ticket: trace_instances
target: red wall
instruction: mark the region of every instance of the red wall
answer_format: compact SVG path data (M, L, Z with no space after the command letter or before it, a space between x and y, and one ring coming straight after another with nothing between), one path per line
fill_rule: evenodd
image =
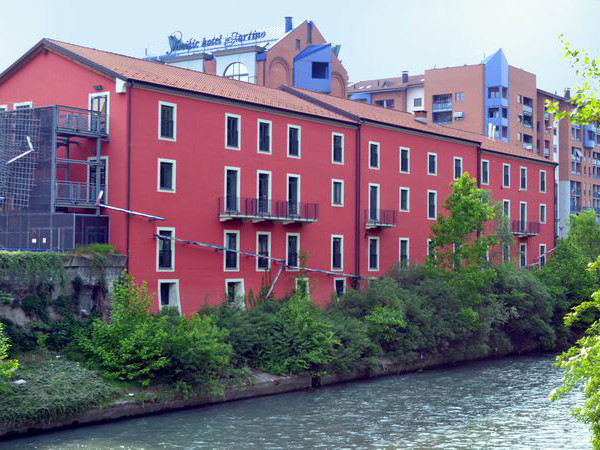
M271 231L271 256L285 259L285 232L301 233L300 249L308 254L308 266L327 270L331 269L331 234L344 235L343 273L355 273L355 232L360 240L360 274L365 277L380 275L399 260L399 237L410 238L410 262L423 262L432 221L426 218L426 197L428 188L438 191L438 216L450 189L454 156L463 157L463 170L477 176L477 150L474 145L370 124L362 125L360 133L361 204L356 206L355 197L357 128L355 124L323 120L234 102L217 101L136 87L123 94L115 93L114 81L52 53L38 55L0 85L0 104L32 100L35 106L59 104L86 108L95 84L110 92L110 137L102 146L102 155L109 155L109 205L127 207L128 100L131 95L131 209L163 217L166 221L152 222L140 217L130 217L130 271L139 280L147 280L151 294L156 294L158 279L179 280L180 298L183 313L189 314L208 304L218 304L224 299L226 278L243 278L246 294L252 289L256 294L264 282L264 273L256 271L256 259L240 256L240 272L224 272L222 252L178 243L175 248L175 271L156 272L156 227L174 227L177 238L223 245L224 230L239 230L241 250L256 252L256 231ZM301 201L319 203L317 222L301 225L285 225L280 222L219 222L218 198L224 196L224 166L241 167L241 197L256 197L257 170L272 171L272 200L286 200L286 173L301 175ZM528 201L528 221L538 221L539 202L546 202L548 219L539 236L528 238L528 263L538 256L538 243L545 243L550 251L554 241L554 166L484 151L482 158L490 160L490 188L494 200L510 199L513 219L518 218L519 200ZM369 183L380 184L380 209L399 210L399 186L410 188L410 212L397 212L397 226L367 231L365 220ZM158 140L158 101L177 103L177 141L173 142ZM177 160L176 193L157 193L158 158ZM326 305L334 291L334 276L310 273L310 288L314 301ZM241 151L225 149L225 113L241 115ZM110 211L110 240L120 252L126 253L126 218L124 214ZM257 154L257 119L272 121L272 155ZM301 159L287 158L287 124L301 125ZM380 271L370 273L367 260L369 236L380 236ZM332 165L332 132L344 133L344 165ZM344 207L331 207L331 178L344 179ZM284 296L291 292L299 272L287 272L277 281L276 296ZM368 145L370 141L380 142L380 170L368 169ZM399 173L399 147L410 147L410 174ZM502 189L502 164L505 160L511 164L511 189ZM518 191L519 166L528 166L528 191ZM438 154L437 176L427 175L427 152ZM539 194L539 168L547 170L547 194ZM93 145L83 142L74 158L93 156ZM355 213L360 215L360 228L355 230Z

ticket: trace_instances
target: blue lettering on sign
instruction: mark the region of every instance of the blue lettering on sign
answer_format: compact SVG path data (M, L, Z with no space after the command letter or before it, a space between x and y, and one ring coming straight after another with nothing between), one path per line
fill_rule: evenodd
M176 31L168 37L170 53L182 51L190 51L200 48L225 46L225 48L240 45L265 38L267 34L266 31L254 31L246 33L233 32L228 36L223 38L223 34L209 38L204 37L201 41L191 37L188 41L183 41L181 31Z

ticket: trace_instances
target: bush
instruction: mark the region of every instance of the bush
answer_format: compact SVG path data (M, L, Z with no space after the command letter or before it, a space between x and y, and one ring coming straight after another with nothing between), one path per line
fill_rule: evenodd
M290 299L280 302L269 300L258 303L256 307L247 312L237 311L225 305L216 311L208 312L216 315L218 324L229 331L231 343L235 352L236 364L245 364L276 375L295 374L307 371L315 373L323 370L333 362L340 341L335 337L331 323L325 319L323 311L313 304L307 294L301 288Z
M124 275L114 286L112 297L113 306L110 322L107 324L98 319L94 320L90 338L79 332L78 339L92 366L96 366L108 377L125 381L135 381L147 386L153 379L159 377L165 381L204 384L211 390L218 389L220 371L229 365L231 356L231 346L225 342L227 334L217 326L212 318L195 316L190 319L180 317L177 313L167 312L159 316L149 313L150 299L144 283L139 290L130 276Z
M3 330L2 323L0 323L0 388L6 387L6 382L12 378L13 374L19 367L19 362L16 360L8 360L8 352L10 348L8 338L4 335Z

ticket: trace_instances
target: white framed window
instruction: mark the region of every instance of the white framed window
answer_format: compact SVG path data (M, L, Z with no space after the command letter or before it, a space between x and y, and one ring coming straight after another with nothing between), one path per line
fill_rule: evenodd
M333 279L334 285L334 291L337 297L339 298L346 294L346 278L344 277L338 277Z
M521 223L522 224L526 224L527 220L527 203L525 202L520 202L520 214L519 219Z
M106 91L107 92L97 92L88 94L88 99L89 109L100 113L100 126L107 134L109 131L110 101L110 92ZM90 122L90 128L92 125Z
M343 235L331 235L331 271L343 271Z
M241 150L241 116L236 114L226 113L225 116L225 148L233 150Z
M409 265L410 257L410 241L408 237L399 237L399 262L402 267L406 267Z
M240 205L241 168L235 167L225 166L224 171L224 203L223 208L225 212L238 212Z
M433 153L429 152L431 153L427 153L427 174L430 175L436 176L437 174L437 153Z
M156 240L156 272L175 272L175 227L157 227L156 232L157 235Z
M378 222L380 219L380 185L373 183L369 183L368 188L368 220L371 222Z
M433 190L427 190L427 220L437 220L437 191Z
M108 187L109 165L109 156L100 156L100 189L102 192L101 204L108 204ZM96 160L95 156L86 158L90 163L87 168L88 201L94 203L97 199L99 193L96 192L96 165L93 164Z
M526 267L527 263L527 244L523 243L520 243L519 248L519 263L520 267Z
M433 240L430 238L429 237L426 241L426 254L427 256L436 254L435 253L435 249L433 247Z
M292 125L288 124L287 129L287 156L291 158L301 158L301 127L296 125Z
M298 291L300 287L300 286L304 286L307 294L310 294L310 281L308 277L296 277L295 280L295 290Z
M8 105L6 104L0 104L0 112L4 111L8 111Z
M256 258L256 271L261 272L268 271L271 267L271 232L256 232L256 253L260 256Z
M410 188L408 187L400 187L399 190L399 211L404 212L409 212L410 210Z
M225 295L226 301L230 304L235 306L240 309L245 309L245 293L244 278L226 278L225 281Z
M368 271L373 272L379 272L379 260L380 246L379 237L374 237L372 236L368 238Z
M511 181L510 174L510 164L504 163L503 166L503 177L502 186L505 188L510 188Z
M258 119L257 122L257 153L270 154L272 153L272 122L268 120Z
M176 141L177 133L177 104L161 101L160 101L158 103L158 139L168 141Z
M344 164L344 152L345 154L344 145L344 134L340 133L332 132L332 163L342 165Z
M300 266L300 233L286 233L286 263L288 271L297 271Z
M490 167L489 160L481 160L481 184L485 185L489 185L489 169Z
M181 313L181 309L179 287L179 279L158 279L158 287L157 291L158 295L158 307L159 311L165 308L173 308L177 309L179 313Z
M454 157L453 160L454 163L453 168L453 179L456 180L462 175L463 171L463 161L462 157Z
M520 190L527 190L527 168L525 167L520 167Z
M256 212L260 215L271 215L272 185L272 176L270 171L262 170L257 170L256 186L257 210Z
M539 207L539 219L541 224L546 224L547 215L547 211L546 204L540 204Z
M223 245L225 249L223 253L223 270L226 272L236 272L240 270L240 260L239 256L240 242L240 230L224 230L224 243Z
M399 152L400 152L399 171L400 173L409 174L410 172L410 148L404 147L400 147Z
M300 215L301 188L301 180L300 175L296 174L286 174L287 184L287 189L286 196L288 203L288 213L291 215Z
M24 102L19 102L13 103L13 110L26 109L32 108L33 106L33 102L31 101L26 101Z
M539 244L539 265L540 267L544 267L546 264L546 244Z
M547 191L547 184L546 171L544 170L540 170L539 189L540 193L546 193Z
M380 167L380 144L377 142L369 142L369 168L378 170Z
M157 171L157 191L159 192L176 193L176 160L158 158Z
M344 180L332 179L331 192L331 205L337 207L344 207Z
M503 202L503 212L506 217L510 220L511 215L510 212L510 207L511 203L510 200L504 199Z

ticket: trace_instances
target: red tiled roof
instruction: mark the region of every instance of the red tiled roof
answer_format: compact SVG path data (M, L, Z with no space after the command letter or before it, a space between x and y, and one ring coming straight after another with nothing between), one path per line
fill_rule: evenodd
M303 89L294 89L302 94L312 97L319 101L329 104L340 110L345 111L364 120L368 120L395 126L412 129L478 143L482 149L511 155L519 157L550 162L552 161L513 145L490 139L484 135L445 126L433 123L429 120L425 123L416 120L413 114L396 110L327 95Z
M78 57L118 74L124 79L150 83L225 98L326 118L351 122L349 118L323 108L278 89L269 88L231 79L173 66L72 44L54 40L45 40L41 42L50 43L50 48L56 46Z

